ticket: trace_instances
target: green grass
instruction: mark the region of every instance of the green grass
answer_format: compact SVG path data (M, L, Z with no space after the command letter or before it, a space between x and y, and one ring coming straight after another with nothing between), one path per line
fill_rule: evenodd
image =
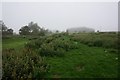
M2 42L2 47L3 49L12 48L18 49L23 48L25 43L29 41L28 40L24 38L17 37L13 37L8 39L3 39Z
M81 44L80 43L80 48L75 50L70 51L66 53L65 57L58 57L60 58L56 57L52 58L53 57L46 58L48 63L51 65L49 73L47 76L47 77L51 78L55 77L56 78L93 78L97 77L96 78L100 77L105 78L113 78L117 77L117 72L118 68L117 70L118 61L114 58L119 57L115 54L111 53L105 53L103 48L89 47L85 45Z
M70 50L64 54L66 55L62 57L45 57L45 58L47 62L50 66L49 72L46 75L47 78L100 78L98 77L107 78L116 78L118 73L117 74L118 66L118 60L115 59L118 58L117 54L115 53L110 52L106 49L109 52L106 52L104 51L105 49L100 47L89 47L85 45L78 42L79 47L78 49ZM13 48L18 49L23 48L25 43L29 41L28 40L23 38L11 38L9 39L4 39L2 44L3 48L4 49L9 48Z

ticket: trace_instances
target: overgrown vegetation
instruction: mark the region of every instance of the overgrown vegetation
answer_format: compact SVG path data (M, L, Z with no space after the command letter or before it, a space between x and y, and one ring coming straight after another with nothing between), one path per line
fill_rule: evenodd
M57 34L42 36L34 36L36 37L28 36L15 36L3 39L3 79L16 79L27 78L25 79L32 78L38 78L36 79L43 78L96 78L100 77L105 78L117 78L117 73L118 67L117 69L118 64L117 47L117 34L113 33L83 33L73 34L69 35L68 33L57 33Z
M17 80L23 78L27 79L32 78L37 78L35 79L43 78L47 72L48 70L49 65L45 62L44 58L40 56L34 52L30 50L26 49L25 49L19 53L18 53L12 48L13 49L9 49L3 50L3 79L13 79Z
M108 48L112 48L117 49L118 47L118 33L109 33L105 32L107 33L80 33L71 35L71 36L74 41L78 41L89 46L101 47Z
M61 34L57 34L55 35L43 37L31 42L26 44L25 46L30 49L34 50L42 56L64 56L65 52L73 49L77 49L78 48L77 43L77 42L72 41L67 35Z

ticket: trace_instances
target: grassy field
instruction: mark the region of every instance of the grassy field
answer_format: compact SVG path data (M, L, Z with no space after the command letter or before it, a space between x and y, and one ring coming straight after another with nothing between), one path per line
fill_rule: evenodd
M49 70L48 71L45 75L44 77L49 78L117 78L118 72L118 56L116 52L113 51L116 49L111 48L105 49L107 48L99 47L95 47L93 46L91 47L80 42L77 42L77 44L78 48L69 50L66 53L65 51L65 55L61 57L54 56L52 57L48 56L44 56L44 58L49 66ZM3 44L2 42L3 49L12 48L13 48L20 51L19 52L23 49L26 42L28 42L30 41L26 38L16 38L12 37L14 38L4 39L3 40Z
M25 43L28 42L28 39L23 38L19 37L10 37L12 38L4 39L3 39L2 43L2 47L3 49L12 48L18 49L23 48Z
M107 53L105 52L103 48L91 47L85 46L87 45L79 44L80 45L79 49L74 50L67 52L65 56L61 58L56 57L52 58L51 57L47 58L47 61L51 66L48 76L48 77L53 78L53 77L56 78L102 78L100 77L105 78L116 78L118 73L117 74L118 61L115 59L119 57L116 54L107 52Z

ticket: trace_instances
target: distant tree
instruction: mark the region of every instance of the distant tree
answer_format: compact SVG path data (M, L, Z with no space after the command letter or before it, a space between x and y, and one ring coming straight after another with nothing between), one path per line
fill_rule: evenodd
M45 31L46 36L48 33L48 35L51 34L51 30L50 32L47 28Z
M12 35L13 35L13 29L8 29L7 32L7 34Z
M38 26L38 24L33 22L29 22L31 23L28 23L28 26L24 26L19 30L19 34L22 35L37 35L44 36L49 33L49 30L47 28L46 30L43 28Z
M19 28L19 34L22 35L30 35L30 28L27 26L23 26L23 28L22 26L20 30Z
M2 25L2 30L3 32L7 31L8 28L4 25Z
M0 31L2 31L2 35L4 36L9 35L13 35L13 29L8 29L8 28L4 23L3 21L0 21L0 26L2 26L2 28L0 28Z
M2 34L2 21L0 19L0 37Z
M69 33L68 28L65 33L65 35L68 35Z
M39 34L41 36L45 36L45 32L46 33L44 29L45 28L41 28Z
M56 33L59 33L59 30L56 30Z
M101 31L97 30L97 34L98 33Z
M66 33L68 33L69 32L67 28Z
M6 25L5 26L4 22L1 22L2 30L2 35L7 35L7 29L8 29Z
M41 28L39 27L37 23L31 22L28 24L28 26L30 29L31 34L36 35L34 34L39 34L39 32Z

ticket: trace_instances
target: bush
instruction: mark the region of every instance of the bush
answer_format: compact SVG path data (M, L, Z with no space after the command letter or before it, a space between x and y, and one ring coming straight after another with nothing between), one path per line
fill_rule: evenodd
M102 47L103 44L102 40L98 39L97 38L94 42L94 46L98 47Z
M54 47L57 48L61 48L65 50L65 51L69 51L69 50L78 48L77 44L76 43L78 42L71 41L69 38L68 40L64 39L56 39L53 43Z
M53 56L55 52L54 49L54 47L52 45L48 44L45 44L41 45L41 48L39 48L38 53L42 56Z
M54 56L55 55L60 57L64 56L65 52L64 49L60 48L58 48L55 52Z
M94 43L93 42L89 42L88 45L90 47L94 46Z
M55 47L51 44L44 44L40 47L42 48L39 48L38 53L42 56L63 56L65 51L61 48L56 48L55 50Z
M75 41L80 42L89 46L103 47L106 48L112 48L117 49L118 47L117 43L118 45L118 35L114 34L116 33L108 32L110 33L105 32L103 33L98 33L100 34L94 33L82 33L71 35L71 39Z
M25 43L25 48L37 48L37 47L33 41L31 42Z
M26 46L25 47L29 49L31 49L35 51L41 55L42 56L63 56L65 52L65 51L69 51L69 50L78 48L77 42L76 42L72 40L66 36L65 36L62 34L55 34L51 36L42 37L37 40L33 41L29 42L31 43L26 44Z
M3 79L13 79L17 80L23 78L27 78L25 79L32 78L43 78L44 76L47 72L49 68L47 67L49 67L47 63L45 62L44 58L40 57L40 56L33 52L28 52L25 48L23 52L24 53L19 54L14 51L9 51L7 50L3 51L3 70L2 68L3 72Z

